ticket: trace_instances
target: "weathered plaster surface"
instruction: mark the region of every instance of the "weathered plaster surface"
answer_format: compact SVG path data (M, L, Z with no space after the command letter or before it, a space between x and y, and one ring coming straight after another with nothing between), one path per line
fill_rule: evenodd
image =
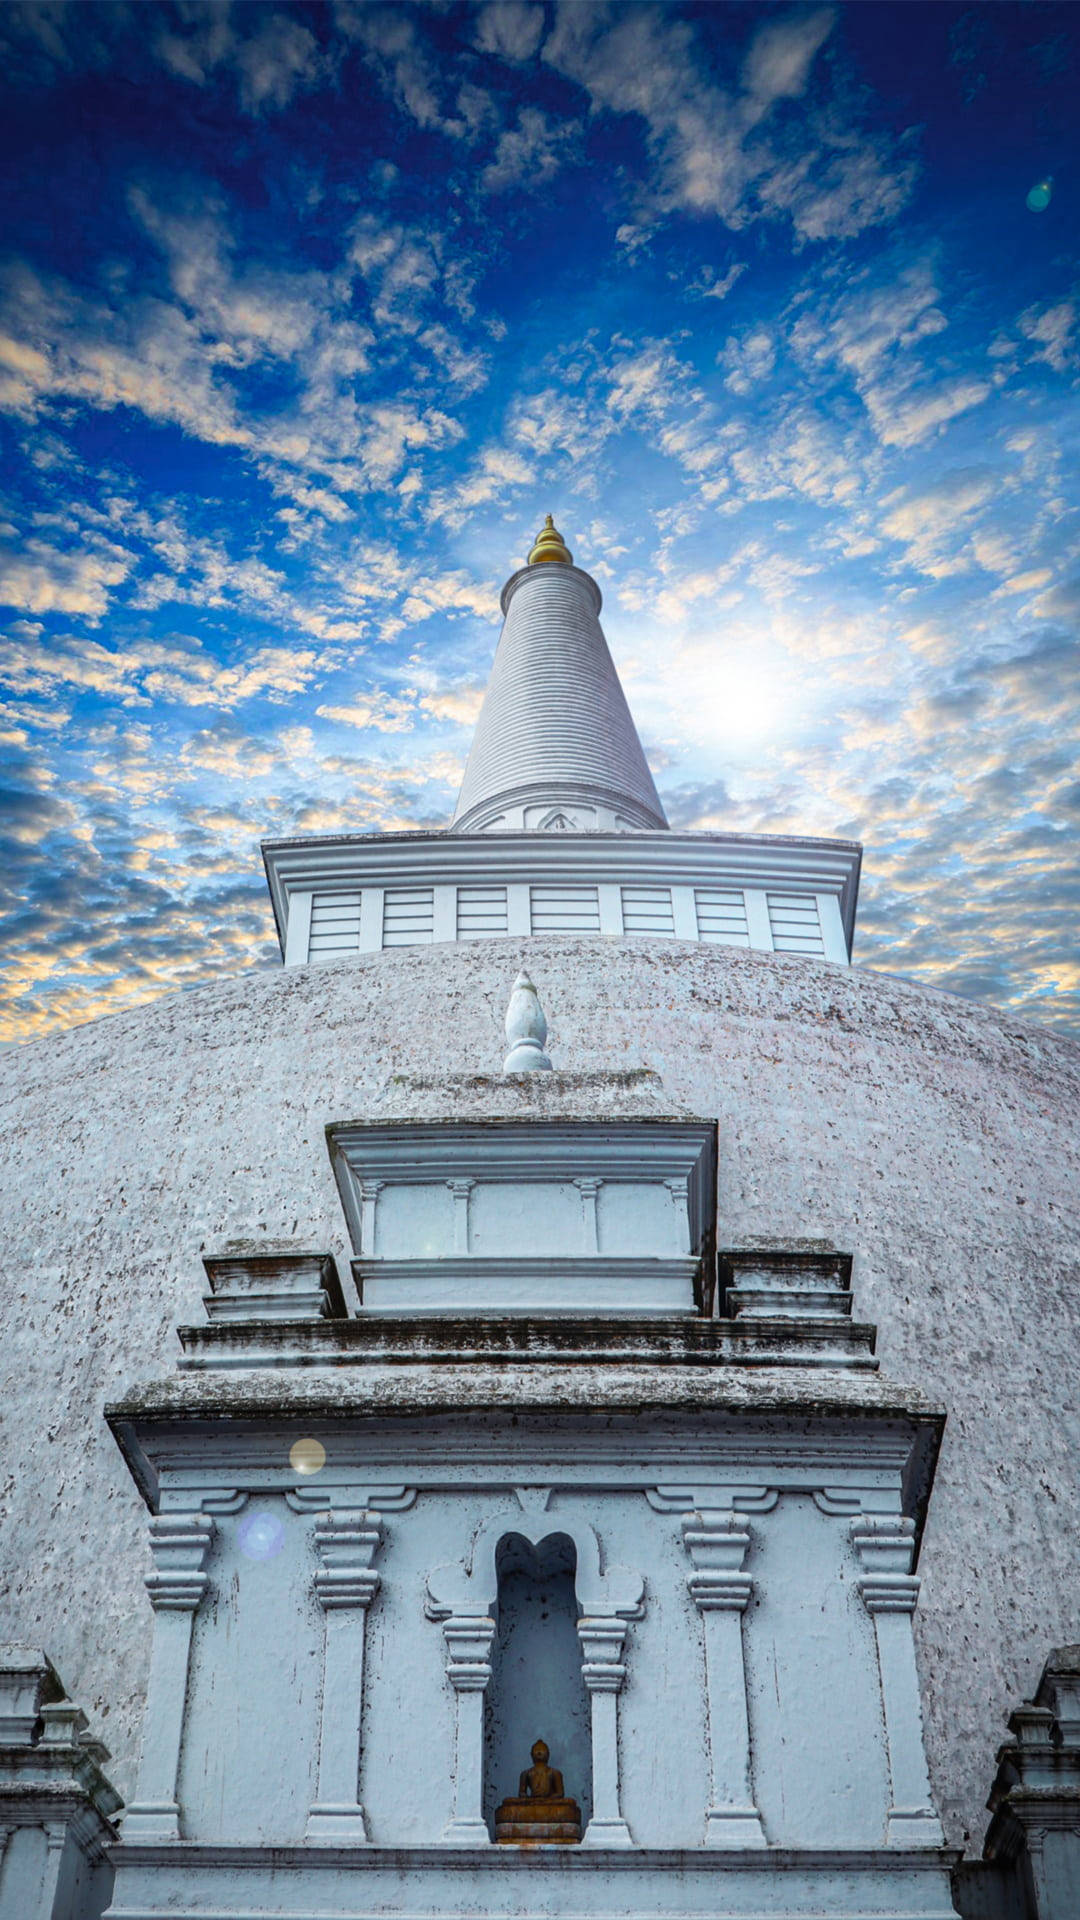
M736 1245L752 1235L825 1236L853 1250L856 1317L877 1322L884 1374L917 1382L950 1413L922 1559L923 1600L916 1618L932 1774L950 1840L978 1837L1005 1708L1032 1691L1048 1647L1080 1638L1080 1429L1074 1387L1080 1301L1075 1281L1079 1051L1068 1041L899 981L803 960L663 941L570 938L391 951L324 968L246 975L0 1057L0 1183L4 1196L0 1401L4 1423L2 1594L5 1634L44 1642L113 1748L116 1784L129 1788L151 1616L143 1591L145 1513L100 1413L134 1379L161 1378L176 1360L175 1324L203 1320L201 1252L234 1237L288 1239L332 1250L345 1270L348 1242L323 1134L328 1122L385 1116L388 1077L420 1073L428 1084L412 1111L438 1117L437 1059L455 1076L498 1072L506 996L523 959L542 994L555 1067L590 1072L648 1065L663 1074L665 1099L720 1119L720 1244ZM460 1084L447 1093L445 1111L460 1112Z

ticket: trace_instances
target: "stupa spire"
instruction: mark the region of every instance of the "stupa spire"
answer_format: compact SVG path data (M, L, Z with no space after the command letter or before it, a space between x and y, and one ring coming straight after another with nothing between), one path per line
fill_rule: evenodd
M572 555L563 540L562 536L554 526L553 517L549 512L546 517L544 526L541 530L528 556L527 564L531 566L547 562L555 562L568 565L572 564Z
M600 624L601 593L594 580L578 566L549 513L522 567L502 589L504 624L452 823L457 831L528 828L580 831L667 828L667 822Z

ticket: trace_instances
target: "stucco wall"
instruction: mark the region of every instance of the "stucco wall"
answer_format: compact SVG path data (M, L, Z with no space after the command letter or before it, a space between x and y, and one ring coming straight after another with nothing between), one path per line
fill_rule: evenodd
M889 978L804 960L669 942L577 938L391 951L316 969L247 975L0 1056L0 1138L4 1268L0 1366L3 1623L6 1637L43 1643L114 1751L116 1784L128 1791L149 1642L142 1510L100 1414L127 1381L172 1367L177 1321L202 1319L200 1251L237 1235L292 1236L333 1250L346 1270L346 1234L323 1136L325 1123L372 1115L389 1074L498 1070L502 1014L519 960L526 956L549 1018L554 1063L573 1069L653 1065L673 1098L720 1120L720 1244L754 1233L830 1236L855 1252L856 1314L879 1322L882 1367L942 1398L951 1412L920 1570L926 1584L917 1624L931 1768L949 1839L978 1838L1005 1707L1032 1690L1048 1646L1080 1639L1080 1435L1074 1387L1079 1316L1075 1269L1080 1049L1052 1035Z

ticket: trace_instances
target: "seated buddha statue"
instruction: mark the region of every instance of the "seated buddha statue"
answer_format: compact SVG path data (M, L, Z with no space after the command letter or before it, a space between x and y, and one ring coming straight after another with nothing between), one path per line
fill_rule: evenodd
M550 1756L547 1744L540 1738L531 1748L532 1766L521 1772L517 1797L504 1799L495 1813L496 1842L503 1844L573 1844L581 1840L581 1815L577 1803L565 1796L562 1772L548 1764Z

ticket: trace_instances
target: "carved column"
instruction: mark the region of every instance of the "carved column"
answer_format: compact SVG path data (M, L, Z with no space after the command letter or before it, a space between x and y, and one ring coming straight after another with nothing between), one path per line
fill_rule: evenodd
M367 1610L379 1586L379 1576L371 1565L381 1540L382 1524L376 1512L353 1509L320 1513L315 1522L315 1545L323 1564L314 1579L315 1592L325 1614L324 1663L317 1797L310 1810L306 1830L309 1841L366 1843L368 1836L359 1787Z
M752 1578L741 1571L751 1538L744 1516L733 1511L703 1510L687 1514L682 1523L684 1541L696 1571L688 1577L689 1590L703 1617L710 1772L710 1798L705 1817L705 1845L724 1848L765 1846L766 1839L752 1791L751 1756L741 1618L752 1592Z
M897 1516L862 1514L851 1521L851 1537L863 1573L858 1582L859 1593L874 1622L880 1677L891 1790L886 1836L889 1845L942 1846L943 1833L933 1805L924 1748L921 1709L911 1620L917 1603L920 1581L909 1572L914 1548L914 1522Z
M186 1699L189 1657L194 1614L208 1590L208 1577L202 1569L211 1544L214 1522L204 1513L168 1513L150 1520L151 1547L156 1569L145 1581L155 1616L136 1796L123 1818L124 1839L178 1840L180 1836L177 1786Z
M385 1184L381 1179L366 1177L359 1181L361 1204L360 1243L359 1252L368 1259L375 1255L376 1224L376 1215L378 1198Z
M455 1254L467 1254L470 1250L470 1221L469 1214L470 1196L475 1184L471 1178L451 1178L446 1183L453 1199L454 1217L453 1239Z
M581 1220L582 1238L582 1251L587 1254L595 1254L599 1249L598 1199L603 1183L599 1178L582 1177L574 1180L574 1185L581 1196L582 1216Z
M490 1653L495 1633L495 1621L487 1616L454 1615L444 1621L443 1629L448 1653L448 1677L456 1695L457 1716L454 1814L442 1835L447 1842L469 1845L489 1845L490 1835L482 1814L484 1723L484 1693L491 1677Z
M592 1754L592 1816L581 1841L584 1846L632 1846L632 1838L621 1812L618 1743L617 1698L627 1670L620 1660L628 1627L624 1619L586 1617L577 1622L583 1654L583 1678L590 1697Z

